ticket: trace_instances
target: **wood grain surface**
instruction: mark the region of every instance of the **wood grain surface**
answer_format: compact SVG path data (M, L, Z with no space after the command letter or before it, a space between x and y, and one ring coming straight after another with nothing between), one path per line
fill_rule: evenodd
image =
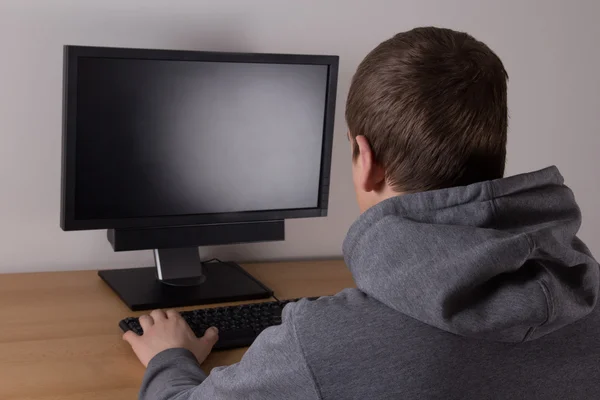
M118 321L127 316L139 316L142 312L131 312L97 275L97 271L60 272L0 275L0 400L136 400L144 369L126 343L122 341ZM342 260L247 264L243 267L272 289L280 299L327 295L334 294L347 287L354 287L354 283ZM237 349L212 353L203 365L206 372L217 366L229 365L239 361L246 349ZM204 307L196 306L179 310Z

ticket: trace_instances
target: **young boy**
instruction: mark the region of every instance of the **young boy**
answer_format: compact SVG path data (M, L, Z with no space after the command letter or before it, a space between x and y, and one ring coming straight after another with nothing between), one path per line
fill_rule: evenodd
M376 47L360 65L351 84L346 114L352 148L354 185L362 214L351 228L343 246L344 256L358 287L314 301L301 301L285 307L282 325L263 331L239 364L213 370L208 377L199 368L219 335L211 328L198 340L175 311L155 311L139 320L145 332L142 337L128 331L124 336L147 369L139 399L216 400L251 399L269 400L392 399L600 399L600 314L597 309L599 267L586 247L576 236L581 220L579 208L556 167L503 179L507 130L507 75L500 59L487 46L464 33L435 28L420 28L399 34Z

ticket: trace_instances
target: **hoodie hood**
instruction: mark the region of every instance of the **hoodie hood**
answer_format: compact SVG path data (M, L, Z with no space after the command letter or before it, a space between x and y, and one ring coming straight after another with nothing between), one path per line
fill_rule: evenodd
M446 331L459 335L503 342L519 342L536 339L588 315L596 305L599 285L599 268L586 246L575 236L581 224L581 214L570 189L563 184L563 179L556 166L535 172L466 186L399 196L385 200L363 213L350 229L344 243L344 256L359 289L394 310Z

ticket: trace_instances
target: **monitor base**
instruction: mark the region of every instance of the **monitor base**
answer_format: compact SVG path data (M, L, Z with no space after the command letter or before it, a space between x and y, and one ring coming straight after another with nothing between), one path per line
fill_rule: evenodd
M177 281L162 282L158 280L156 267L109 270L98 271L98 274L113 290L129 308L133 311L207 304L268 298L273 295L273 291L252 276L237 264L228 262L202 263L202 275L206 278L202 281L191 282L187 280L179 285Z

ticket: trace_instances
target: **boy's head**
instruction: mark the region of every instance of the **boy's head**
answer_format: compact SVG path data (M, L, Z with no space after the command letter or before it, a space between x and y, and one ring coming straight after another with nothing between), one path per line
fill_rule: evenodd
M369 53L359 66L351 85L346 107L346 119L352 144L354 181L361 212L384 199L402 193L409 193L464 185L502 177L504 172L508 118L507 103L507 74L500 59L491 49L468 34L445 29L429 27L403 32L382 43Z

